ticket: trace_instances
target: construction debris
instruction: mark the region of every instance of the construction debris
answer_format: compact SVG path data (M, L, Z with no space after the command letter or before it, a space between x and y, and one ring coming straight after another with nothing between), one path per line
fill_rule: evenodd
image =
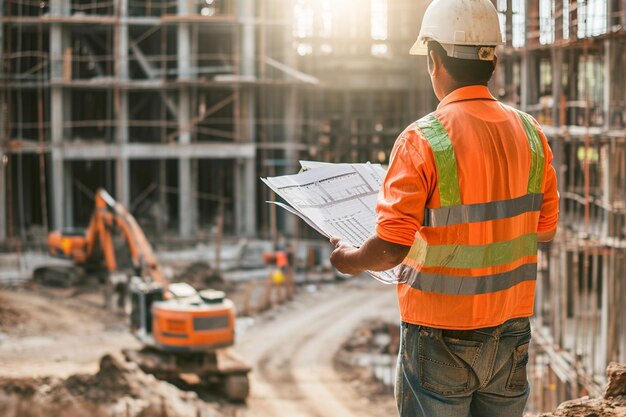
M39 378L0 378L0 415L7 417L44 417L52 416L75 417L89 416L98 417L164 417L216 417L220 416L215 406L199 400L196 393L181 391L169 383L157 380L153 376L143 373L136 365L116 356L106 355L101 359L99 371L93 375L78 374L65 379L47 377Z
M349 352L376 353L396 355L398 351L399 335L399 327L397 323L390 323L379 320L372 320L355 330L352 336L343 345L342 350Z
M621 417L626 416L626 364L611 363L607 369L607 374L609 381L603 397L597 398L584 397L579 399L568 401L561 404L554 413L544 413L535 417Z
M368 398L373 401L378 397L380 404L386 404L393 391L395 376L395 365L399 344L399 324L376 319L367 322L353 332L335 356L334 365L344 381L349 381L356 391L364 398ZM392 415L397 413L391 401L387 415Z
M224 291L228 293L235 289L235 285L229 282L226 282L219 273L219 272L212 268L210 264L201 261L197 261L191 263L183 268L181 272L176 274L172 282L184 282L192 286L197 290L202 290L208 288Z
M604 397L608 399L609 398L621 396L626 396L626 365L612 362L607 368L607 374L609 381L607 387L605 391Z

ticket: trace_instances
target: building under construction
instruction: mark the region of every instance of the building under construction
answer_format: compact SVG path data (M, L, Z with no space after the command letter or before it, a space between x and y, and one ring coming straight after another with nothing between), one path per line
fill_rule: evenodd
M49 228L85 226L91 213L93 191L101 185L127 205L151 235L189 240L210 239L219 223L229 235L271 237L278 231L290 235L301 233L287 217L277 216L265 202L273 197L257 178L297 171L299 159L386 162L394 140L406 125L436 107L423 58L407 55L428 2L405 0L336 1L322 0L9 0L0 2L0 127L2 171L0 178L0 242L40 242ZM565 399L600 390L608 361L626 362L626 307L619 302L626 292L626 2L617 0L496 0L505 40L491 89L498 99L531 113L542 124L552 146L561 196L561 224L557 240L542 250L535 327L535 409L546 409Z
M550 141L554 156L553 164L557 172L561 199L559 235L553 243L542 251L536 303L534 332L537 343L534 360L535 395L531 396L535 410L549 409L564 400L587 394L597 395L602 389L606 364L611 361L626 362L626 307L620 301L626 293L626 79L626 4L622 1L600 0L575 1L563 0L502 0L497 2L506 43L499 53L499 69L492 90L500 99L532 114L542 125Z
M206 238L220 221L227 234L246 236L271 233L269 228L293 234L293 226L269 211L264 202L270 198L266 190L259 190L258 176L280 174L297 169L298 157L338 161L371 159L383 162L398 132L416 115L431 107L432 95L404 51L416 31L410 19L418 8L407 1L377 1L360 8L332 5L330 1L250 0L114 0L57 0L45 1L11 0L2 2L0 67L2 116L1 123L4 176L0 185L0 239L38 240L48 228L84 226L90 217L93 191L103 186L138 216L144 227L158 236L176 236L192 240ZM425 106L417 107L418 96L428 96ZM371 24L370 10L382 14Z

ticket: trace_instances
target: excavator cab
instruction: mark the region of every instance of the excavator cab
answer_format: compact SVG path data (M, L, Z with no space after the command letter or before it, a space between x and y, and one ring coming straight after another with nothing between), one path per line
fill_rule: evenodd
M162 379L171 379L182 373L196 374L203 381L218 386L231 401L245 401L249 391L248 373L250 369L249 365L229 348L234 342L235 309L233 303L220 291L211 290L197 291L187 284L179 283L169 284L166 290L158 283L147 283L139 278L131 280L130 288L132 304L131 327L134 334L144 343L145 347L139 351L128 350L124 352L127 358L137 363L145 372L149 372Z
M195 352L212 350L232 346L234 341L235 307L222 291L206 290L198 292L186 283L169 284L167 290L157 283L147 283L141 280L132 280L130 289L132 309L131 316L131 328L135 335L145 343L165 351L176 352Z
M60 258L73 260L78 264L83 264L87 261L86 248L86 229L64 229L61 231L54 231L48 234L48 243L49 251L51 256Z

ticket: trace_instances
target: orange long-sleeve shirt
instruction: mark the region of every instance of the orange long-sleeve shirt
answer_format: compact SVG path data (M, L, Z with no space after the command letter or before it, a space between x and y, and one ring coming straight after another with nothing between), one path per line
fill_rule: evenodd
M447 95L440 103L435 113L448 133L457 156L458 176L463 205L510 199L524 195L527 189L531 157L526 136L514 111L496 100L485 86L470 86L460 88ZM377 235L384 240L408 246L413 244L416 233L424 224L424 208L440 208L437 173L432 148L418 127L412 123L398 138L391 153L390 164L378 200ZM546 155L543 177L543 200L536 232L548 232L556 229L558 217L558 196L555 169L551 166L552 154L544 134L539 128L541 141ZM481 239L477 237L477 245Z

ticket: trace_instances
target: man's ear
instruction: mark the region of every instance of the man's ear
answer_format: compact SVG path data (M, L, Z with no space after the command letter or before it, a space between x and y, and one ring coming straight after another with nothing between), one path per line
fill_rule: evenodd
M493 71L494 73L497 66L498 61L498 57L494 55L493 64L493 69L492 73L493 75Z
M442 61L439 55L432 50L429 51L428 67L430 74L432 77L436 77L440 74L442 66Z

